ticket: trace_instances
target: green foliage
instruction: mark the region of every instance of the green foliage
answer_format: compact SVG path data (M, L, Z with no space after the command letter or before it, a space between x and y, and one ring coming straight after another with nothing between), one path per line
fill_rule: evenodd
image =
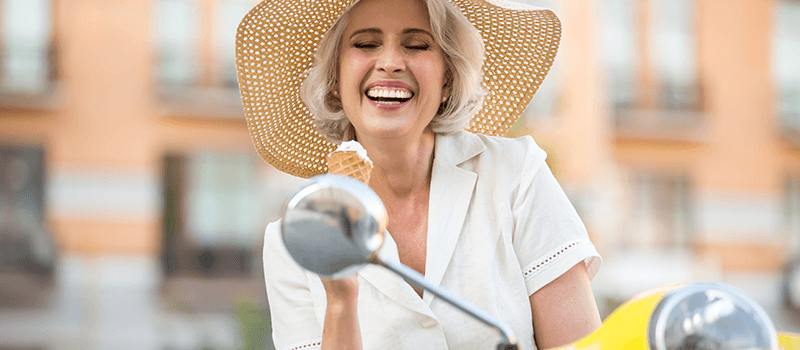
M272 342L271 331L270 314L268 309L259 307L255 301L245 298L243 298L234 303L234 311L241 328L241 338L243 342L241 349L250 350L266 350L264 349L274 350L274 346Z

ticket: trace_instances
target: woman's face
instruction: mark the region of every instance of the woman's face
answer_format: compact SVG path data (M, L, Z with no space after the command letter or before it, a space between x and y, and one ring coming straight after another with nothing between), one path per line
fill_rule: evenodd
M426 7L421 0L363 0L352 9L340 43L340 50L337 86L345 113L355 128L360 139L364 137L392 138L397 137L417 137L423 133L436 113L442 100L444 80L444 62L442 50L433 38Z

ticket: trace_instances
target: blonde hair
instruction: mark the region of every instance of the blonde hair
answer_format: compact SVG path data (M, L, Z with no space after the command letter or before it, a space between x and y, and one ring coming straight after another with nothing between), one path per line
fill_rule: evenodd
M431 122L432 130L437 133L452 134L467 128L472 117L481 107L486 92L481 83L484 54L484 46L480 34L454 4L447 0L420 0L426 4L434 38L443 50L444 56L446 85L449 89L449 97L440 107L438 112ZM340 100L331 92L337 81L339 43L346 26L348 14L359 0L355 0L345 10L319 42L314 58L314 63L301 87L300 97L310 111L319 132L330 142L337 143L354 139L355 131L344 113Z

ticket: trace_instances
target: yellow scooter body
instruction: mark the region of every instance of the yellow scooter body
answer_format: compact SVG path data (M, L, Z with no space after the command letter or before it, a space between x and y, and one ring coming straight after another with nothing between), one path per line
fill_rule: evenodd
M639 350L650 349L647 338L649 321L654 309L666 294L678 286L665 286L638 294L621 305L607 317L600 328L591 334L572 344L558 349L563 350Z
M778 334L778 340L779 348L785 350L800 350L800 334L783 332Z
M617 308L613 313L609 315L598 330L578 341L557 350L644 350L651 349L650 328L650 323L654 316L654 312L666 295L684 286L682 285L669 285L646 291L635 296ZM800 350L800 335L789 333L778 333L776 342L778 349L787 350Z

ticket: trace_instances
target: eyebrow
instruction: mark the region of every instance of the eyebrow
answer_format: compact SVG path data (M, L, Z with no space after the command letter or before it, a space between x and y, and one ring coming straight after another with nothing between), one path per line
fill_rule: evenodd
M357 30L350 35L351 40L355 36L361 34L383 34L382 30L378 28L366 28ZM429 31L422 29L414 28L403 29L402 34L424 34L432 38L434 37Z
M357 35L362 34L382 34L382 30L381 30L377 28L363 28L365 29L360 29L353 32L350 36L351 39Z
M415 28L410 28L403 30L402 34L418 34L416 33L424 34L430 37L430 38L434 38L433 37L432 33L428 32L427 30Z

